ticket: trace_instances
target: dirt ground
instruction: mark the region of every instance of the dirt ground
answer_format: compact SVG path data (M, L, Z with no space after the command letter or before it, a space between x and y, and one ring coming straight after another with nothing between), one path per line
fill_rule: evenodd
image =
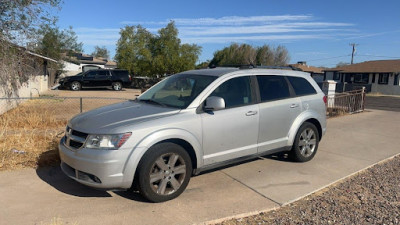
M382 163L378 164L345 180L303 199L278 209L253 216L237 219L228 220L221 223L221 225L252 224L400 224L400 180L398 175L400 174L400 155Z

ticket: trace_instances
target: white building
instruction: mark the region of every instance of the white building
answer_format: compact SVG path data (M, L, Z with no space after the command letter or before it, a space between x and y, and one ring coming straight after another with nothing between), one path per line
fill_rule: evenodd
M400 95L400 86L399 82L400 70L400 59L396 60L384 60L368 61L360 63L329 69L324 70L324 80L334 80L339 83L337 83L337 90L346 90L359 87L365 86L368 92L385 94L390 95Z

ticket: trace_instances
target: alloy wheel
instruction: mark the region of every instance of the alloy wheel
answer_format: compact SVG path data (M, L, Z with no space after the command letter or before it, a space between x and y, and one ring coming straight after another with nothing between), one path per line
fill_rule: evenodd
M169 195L177 191L181 186L185 179L186 173L186 167L185 162L181 156L175 153L166 153L168 154L161 155L154 163L151 168L149 176L150 176L150 185L154 192L160 195Z
M315 149L317 141L315 132L310 128L306 128L300 135L298 145L300 150L300 154L304 157L308 157L312 155Z

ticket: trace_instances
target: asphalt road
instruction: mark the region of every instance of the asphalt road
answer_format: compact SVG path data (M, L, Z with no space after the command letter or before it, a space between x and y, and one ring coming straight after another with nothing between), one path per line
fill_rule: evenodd
M374 109L391 111L400 112L400 95L399 97L387 96L368 96L366 97L365 108L368 109Z

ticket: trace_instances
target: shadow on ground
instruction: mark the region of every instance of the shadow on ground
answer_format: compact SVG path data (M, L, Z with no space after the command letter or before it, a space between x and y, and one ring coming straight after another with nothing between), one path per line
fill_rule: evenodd
M60 162L58 155L58 151L52 150L41 154L38 160L39 167L35 170L39 178L57 190L66 194L79 197L113 197L108 191L95 189L84 185L79 183L72 179L68 177L63 173L59 164ZM268 159L282 161L291 163L292 162L288 156L284 153L278 153L276 154L268 155L257 158L250 159L205 171L198 175L200 176L216 171L232 167L243 164L262 159ZM129 190L125 191L121 191L112 191L113 193L124 198L136 201L143 202L149 202L141 196L139 192Z

